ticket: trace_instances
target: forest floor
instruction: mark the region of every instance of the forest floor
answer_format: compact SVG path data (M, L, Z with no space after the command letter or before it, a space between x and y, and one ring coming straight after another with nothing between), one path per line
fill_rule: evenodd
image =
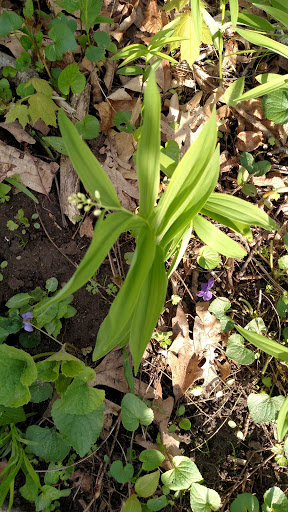
M243 327L252 319L262 319L261 331L282 342L286 319L279 317L276 304L287 288L287 274L278 279L270 265L272 257L276 269L278 259L286 253L282 237L286 230L287 201L285 193L273 199L274 188L287 188L287 156L268 142L268 130L285 148L287 136L283 127L264 118L260 99L246 101L245 105L229 107L222 102L217 55L213 47L206 44L201 46L200 57L191 69L178 55L179 65L174 68L167 62L158 68L156 76L162 99L161 131L162 143L176 139L182 156L199 128L209 116L213 105L217 107L221 153L221 166L217 191L235 195L265 209L282 228L282 236L253 227L253 242L242 241L248 253L246 260L226 260L223 256L213 270L202 268L197 262L202 244L192 237L182 262L172 277L164 311L156 327L159 333L172 331L167 346L153 338L146 350L138 376L139 393L165 411L165 439L172 455L183 454L194 460L208 487L217 491L222 498L221 512L228 512L231 503L238 493L254 493L260 501L268 487L278 486L288 495L287 467L278 463L273 450L278 442L275 423L254 423L247 407L247 397L262 390L273 396L287 393L287 366L259 351L256 360L250 365L241 365L226 356L225 350L229 333L222 333L218 322L208 311L209 302L201 302L197 294L203 283L214 277L213 296L229 298L233 315ZM26 139L19 124L16 139L1 122L0 137L6 146L47 164L51 175L43 185L43 193L31 182L31 187L40 202L37 206L22 192L14 190L9 201L0 205L1 261L8 261L0 287L0 309L5 312L5 304L13 294L44 286L47 278L56 277L61 287L68 281L88 248L93 231L93 217L86 214L78 223L73 220L77 212L62 198L76 190L62 170L68 160L56 152L53 162L37 140ZM117 64L109 59L97 69L78 53L66 53L59 67L76 60L86 76L88 86L82 94L82 112L99 117L101 135L87 143L109 174L124 206L136 211L138 195L135 165L132 159L136 144L132 134L116 130L112 120L116 111L128 110L137 125L143 88L138 77L121 77L116 74ZM109 467L103 459L106 454L113 460L122 459L129 448L155 446L160 421L131 440L116 418L120 403L127 389L122 366L122 352L116 350L99 364L97 386L105 390L111 409L101 435L100 449L93 455L78 461L69 481L72 491L70 497L61 500L61 511L120 511L122 502L130 492L129 486L119 484L108 475ZM119 285L119 276L124 277L128 269L124 254L134 250L133 240L128 234L121 237L88 286L75 293L73 302L78 314L64 322L59 340L73 345L86 363L94 367L91 356L98 330L112 303L111 288ZM110 1L103 2L103 15L112 17L114 21L110 34L119 49L135 42L145 44L158 28L159 19L149 14L150 0ZM234 79L245 74L247 87L255 87L255 74L262 72L287 73L287 60L271 54L263 58L257 53L249 53L251 45L228 31L224 36L223 89ZM180 333L185 343L197 338L204 346L209 336L210 361L206 356L194 379L189 376L189 357L180 352L181 367L176 368L169 353L169 343ZM260 177L250 177L246 191L237 180L242 152L248 152L258 161L268 160L271 165L270 172ZM28 219L38 213L40 229L30 227L24 235L8 229L7 222L14 219L21 208ZM23 483L20 477L16 482L14 506L25 512L35 510L16 491ZM183 416L191 422L191 429L180 429L177 411L181 403L186 407ZM41 352L55 351L55 342L43 334L41 338ZM191 510L185 494L172 508L177 512ZM17 47L0 40L1 50L17 58ZM38 125L38 129L57 136L57 129ZM36 403L33 412L42 417L43 411ZM180 296L181 302L177 305L172 303L172 295ZM17 335L9 337L9 343L17 346ZM264 377L270 377L273 388L265 385ZM153 6L159 14L163 1ZM50 8L57 12L56 2L50 1ZM212 1L211 15L218 13ZM168 430L172 424L176 424L176 433ZM30 128L25 133L34 138ZM68 101L80 102L75 96ZM246 53L234 54L245 49Z

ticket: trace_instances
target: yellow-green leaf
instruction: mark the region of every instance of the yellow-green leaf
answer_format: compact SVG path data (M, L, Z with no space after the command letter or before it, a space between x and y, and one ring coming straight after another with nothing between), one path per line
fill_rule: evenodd
M227 257L236 258L242 258L246 255L246 251L242 247L229 237L204 218L197 214L193 221L193 226L197 235L204 243L208 245L216 251L223 255Z
M55 127L57 126L55 113L58 109L57 105L54 102L51 98L42 92L38 92L31 96L28 101L30 106L29 107L29 114L32 120L33 124L35 124L37 120L42 119L47 126L50 125Z
M188 11L180 15L180 20L177 25L174 32L174 37L187 38L181 42L181 61L186 60L190 67L191 67L199 55L199 45L198 40L196 36L195 29L192 17ZM170 45L170 51L178 47L180 45L176 42Z
M11 102L9 110L7 113L5 117L6 119L5 123L11 123L18 119L23 128L23 130L28 123L29 121L28 111L28 107L27 106L17 102L16 104L12 103Z

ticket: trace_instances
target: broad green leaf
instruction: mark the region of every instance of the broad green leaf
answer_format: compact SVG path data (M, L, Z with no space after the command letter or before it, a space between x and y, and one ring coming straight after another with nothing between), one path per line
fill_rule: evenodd
M122 512L141 512L142 510L141 504L138 499L136 495L137 494L132 494L126 501L123 508Z
M220 321L221 325L221 331L223 332L227 332L232 329L233 329L234 325L234 323L230 317L226 315L226 312L230 309L231 305L230 301L227 298L223 297L219 297L214 300L210 305L208 309L208 311L212 314Z
M287 270L288 270L288 255L283 255L285 256L280 257L278 261L278 265L280 269Z
M139 478L137 480L135 484L135 492L139 495L137 496L142 497L146 498L153 495L158 487L160 475L160 471L159 470L152 473L150 473Z
M33 5L33 0L26 0L25 3L25 5L23 9L23 13L26 19L27 18L31 18L33 14L34 10Z
M200 40L199 36L199 32L202 33L202 22L200 21L199 27L194 23L194 19L190 13L186 12L179 15L180 19L175 29L174 33L174 37L180 39L184 38L181 42L181 61L186 60L190 67L191 67L199 55L199 50L201 38ZM170 51L171 51L179 46L179 42L175 42L170 45ZM198 0L196 0L196 3L199 3ZM195 0L192 4L195 4Z
M57 302L72 294L84 285L95 273L101 264L110 249L122 232L124 232L133 225L131 212L118 212L109 215L104 221L98 220L94 231L94 235L91 243L84 257L73 276L63 288L53 297L49 301L45 306L45 308ZM37 308L34 309L35 314L39 312Z
M154 72L148 80L144 96L144 117L141 135L136 154L136 163L138 180L140 197L139 202L139 214L146 219L150 216L154 209L155 202L157 198L159 185L160 173L159 161L160 159L160 96L156 82Z
M88 382L95 377L95 373L93 369L88 366L86 366L84 362L65 351L66 350L61 349L60 351L54 354L41 363L37 363L44 366L42 367L45 368L45 364L49 364L53 362L61 362L61 370L63 374L67 377L80 377L81 381L80 387L83 383Z
M278 299L276 306L277 312L280 317L280 318L285 319L288 311L288 298L286 294L282 294L284 295Z
M231 359L241 364L245 365L249 365L253 363L255 359L255 356L253 352L245 347L244 342L244 338L238 334L234 333L228 339L226 351L226 355Z
M26 416L23 407L12 407L14 408L6 407L0 405L0 427L8 425L11 423L15 423L22 422L26 420Z
M5 37L11 33L12 32L17 30L21 28L23 20L22 18L15 13L11 11L4 11L0 17L0 37Z
M243 92L244 88L244 84L245 80L244 75L233 82L232 83L226 90L224 94L223 99L226 104L230 106L235 106L239 101L239 96L241 96Z
M190 147L174 171L168 187L162 196L156 209L155 222L158 236L164 231L168 231L169 227L177 220L182 213L191 208L197 213L207 199L216 184L219 171L219 159L218 162L218 169L213 167L209 167L212 157L216 158L215 154L216 134L215 109L208 121L195 141ZM206 150L203 155L203 147L204 143ZM185 224L189 224L189 219Z
M237 325L234 326L242 336L248 341L266 353L281 360L288 362L288 348L264 336L247 330Z
M288 508L288 500L286 496L282 490L278 487L274 486L266 491L264 495L264 503L262 506L262 512L287 512Z
M147 275L143 284L139 295L139 299L134 311L131 325L129 342L130 352L133 358L134 364L134 372L137 373L145 349L151 338L154 329L164 304L167 289L168 281L165 268L163 252L159 246L156 246L155 257L152 265Z
M153 422L154 416L153 411L139 398L131 393L127 393L124 397L121 403L121 417L124 428L129 431L135 431L139 426L139 424L144 425L148 425Z
M64 393L63 398L56 400L53 405L52 410L52 417L57 428L65 440L70 443L77 453L82 457L87 454L91 447L96 441L99 436L103 426L105 406L103 402L104 396L104 392L92 388L86 389L84 387L88 388L87 384L81 385L81 379L76 378ZM83 399L84 396L84 402L87 406L87 410L81 403ZM72 392L75 390L76 394Z
M35 499L36 511L42 511L50 507L51 503L55 501L55 500L59 500L62 497L66 497L70 495L71 491L70 489L66 489L60 490L55 487L45 485L41 487L41 491L43 491L38 495L37 495Z
M274 30L274 26L267 20L259 16L254 15L247 12L241 12L239 13L238 14L238 24L243 24L251 27L260 31L272 31Z
M99 330L93 355L93 360L96 360L103 356L128 337L131 321L135 308L138 309L138 300L142 301L141 290L154 260L155 249L156 247L154 234L146 226L141 229L138 237L135 251L132 263L124 283L120 289L110 309ZM136 354L136 365L139 361L138 358L139 354ZM160 295L157 300L157 305L160 300ZM150 333L150 322L148 322ZM129 349L133 350L131 344ZM164 292L162 287L161 293Z
M197 261L198 265L205 269L212 269L218 266L221 261L221 259L217 251L206 245L200 249L199 256L197 257Z
M55 42L50 44L45 47L45 55L48 60L52 61L61 60L64 53L68 51L72 52L77 49L77 44L74 35L72 31L67 24L63 23L55 24L48 33L49 38Z
M190 504L193 512L204 512L217 511L220 507L221 503L221 499L218 493L214 490L206 487L197 483L192 483L190 491Z
M231 503L231 512L259 512L259 503L257 498L256 497L249 493L242 493L244 494L239 494L235 500Z
M286 7L286 11L275 8L268 5L264 5L256 3L252 4L257 8L264 10L266 12L274 18L282 23L287 30L288 28L288 19L287 4Z
M37 376L39 380L46 382L53 382L57 379L59 375L60 363L56 361L50 361L45 360L40 362L36 363L37 372Z
M287 123L288 119L288 90L282 89L270 93L262 98L263 113L267 118L277 124L283 124Z
M19 490L20 493L23 498L30 502L34 503L39 491L38 489L42 486L39 482L39 488L37 485L34 481L29 473L27 473L26 476L25 484Z
M237 21L238 17L239 9L238 0L229 0L230 11L231 15L231 21L234 28L236 28Z
M42 138L42 141L46 142L47 144L51 146L57 151L61 154L68 156L68 153L64 142L62 137L51 136L47 136ZM6 118L7 120L7 115Z
M212 193L209 197L201 211L205 215L210 216L209 212L218 214L230 218L234 221L250 225L256 225L268 230L273 230L278 228L277 224L262 210L256 206L246 201L227 194L217 193Z
M67 0L59 1L61 0L57 1L56 0L55 4L62 8L60 9L65 9L68 13L72 13L79 9L80 9L80 0Z
M61 92L66 95L70 93L70 88L73 93L78 94L84 90L86 82L85 76L80 72L78 65L75 61L74 63L70 64L63 69L60 74L58 78L58 86Z
M260 97L266 94L268 94L281 88L286 87L288 83L288 74L282 75L272 80L268 80L263 83L259 86L255 87L255 88L248 91L237 98L235 98L235 102L237 102ZM267 75L261 75L266 76ZM281 43L276 43L279 44ZM261 76L256 79L261 77Z
M55 127L57 126L55 113L59 108L50 97L43 93L39 92L30 97L28 100L30 106L29 107L28 112L30 116L34 125L41 118L47 126L50 125Z
M251 43L266 48L287 58L288 56L288 49L285 45L263 35L254 31L250 31L237 28L237 31L240 35L242 37Z
M151 511L158 512L168 505L168 500L166 496L164 495L161 496L157 498L155 498L149 499L147 502L147 506L150 512Z
M1 372L0 375L0 404L9 407L19 407L29 402L30 398L29 386L36 380L37 376L36 366L31 356L27 353L14 347L3 344L0 347Z
M30 294L28 293L20 293L15 295L8 300L5 305L8 308L20 308L26 305L30 302L31 298Z
M197 235L203 242L211 247L211 248L227 257L236 258L242 258L246 255L246 251L237 243L217 228L203 217L196 215L193 221L193 226L195 231Z
M79 5L81 13L81 20L85 23L86 27L85 26L87 34L89 29L90 28L95 24L96 20L100 13L102 5L102 0L79 0Z
M23 323L19 320L18 322L13 318L4 317L0 317L0 343L1 343L10 335L8 334L13 334L19 332L23 327Z
M133 464L126 464L124 467L121 460L116 460L111 464L110 468L110 472L113 478L118 482L122 484L124 484L128 482L132 479L134 473L134 469L132 465Z
M131 113L131 112L119 110L120 111L116 112L113 118L113 122L118 130L123 131L127 133L133 133L135 130L135 126L130 123ZM143 133L143 127L141 133L142 135ZM159 181L159 176L158 178L158 183ZM158 169L159 165L157 168Z
M245 326L245 329L247 329L250 331L261 334L262 332L266 332L267 330L267 329L263 320L262 317L258 317L253 319Z
M281 442L288 430L288 398L287 396L279 412L279 414L277 420L277 432L278 438Z
M193 483L198 482L202 482L203 478L198 469L196 465L192 460L187 457L183 456L174 456L173 461L174 468L162 474L161 479L163 484L170 489L175 491L180 490L184 490L190 488Z
M60 130L63 137L66 148L73 165L80 179L85 187L92 196L93 197L96 190L99 191L100 195L101 204L109 209L120 209L121 206L114 188L110 180L98 161L81 138L77 130L70 120L65 116L64 112L60 109L58 116ZM112 246L115 240L112 241ZM109 245L108 251L111 247Z
M140 453L139 458L139 459L142 463L142 469L145 471L152 471L158 467L159 467L162 462L164 461L165 457L159 450L151 449L145 449Z
M99 133L100 129L99 121L98 120L95 116L87 115L82 119L82 121L75 122L75 126L78 132L83 139L93 139L97 137Z
M26 433L26 440L34 442L29 445L29 449L35 456L39 457L47 462L59 462L63 460L68 454L71 448L71 446L65 442L62 438L59 433L54 430L47 428L43 428L36 425L32 425L27 428Z
M248 396L247 403L249 412L253 420L257 423L264 423L276 420L278 414L285 400L283 396L279 396L271 397L265 393L252 393Z
M31 396L30 401L33 403L40 403L48 399L52 399L53 390L52 386L49 383L38 380L34 381L36 382L33 382L29 389Z

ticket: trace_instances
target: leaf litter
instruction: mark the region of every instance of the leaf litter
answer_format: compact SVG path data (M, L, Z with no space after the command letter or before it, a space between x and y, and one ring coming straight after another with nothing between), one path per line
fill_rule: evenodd
M233 172L239 168L240 163L239 152L252 151L267 152L267 139L274 135L279 146L286 147L287 133L284 126L275 124L264 117L260 100L249 100L235 107L228 108L221 103L217 65L213 62L201 62L213 54L208 42L201 49L199 57L194 64L185 43L181 44L181 63L187 78L183 77L164 62L157 70L157 82L161 90L163 101L161 125L162 142L175 139L183 156L210 114L213 104L217 106L218 121L226 121L218 127L222 133L236 135L232 145L225 138L226 147L221 154L221 173L219 187L235 192L230 186L235 180ZM222 356L227 339L221 332L220 323L208 310L208 302L196 303L194 320L191 337L187 317L179 304L175 316L171 312L174 340L167 352L165 371L172 376L173 394L161 380L160 386L149 386L145 380L134 378L135 392L141 396L153 400L155 424L159 430L162 443L166 445L167 454L171 457L183 454L179 443L186 443L189 452L193 441L190 436L168 432L176 401L188 401L194 384L200 381L203 395L197 405L205 411L205 400L209 400L217 388L217 383L225 381L232 371L233 376L244 370L231 368ZM104 64L105 76L94 69L86 69L90 74L94 106L100 118L101 130L106 136L100 147L95 147L95 152L106 156L103 167L111 179L124 206L132 210L137 208L138 193L135 168L132 158L136 148L133 135L120 133L114 129L113 117L118 110L126 110L133 114L136 109L135 125L141 108L139 97L143 90L140 77L130 78L120 77L121 85L115 81L115 65L108 62ZM106 30L119 43L126 45L129 38L134 42L141 40L146 43L168 20L167 15L154 0L143 1L133 0L129 2L113 2L113 25L101 25L99 30ZM37 157L1 142L1 180L19 173L23 184L43 194L49 193L58 165L54 162L48 164ZM96 378L90 385L100 385L124 394L129 391L124 375L122 350L115 350L96 366ZM249 57L242 55L231 55L244 45L249 50L250 44L236 36L231 27L225 30L223 73L225 78L238 73L242 65L249 65ZM287 166L282 173L252 178L257 188L259 205L266 192L286 185ZM119 413L119 404L106 400L105 437L109 434L115 415ZM11 124L0 126L15 135L18 143L34 144L30 135L16 124L16 132ZM92 219L87 216L82 225L82 237L91 236L93 229ZM159 449L159 445L148 440L143 436L137 435L135 439L142 447ZM17 59L19 51L16 43L7 40L6 44ZM72 189L77 190L74 178L63 173L64 179ZM111 16L111 2L105 1L103 15ZM75 472L73 478L80 479L87 474L81 470ZM87 482L79 485L87 490L91 483L90 474ZM171 468L171 462L167 456L162 467ZM51 0L51 6L56 13L62 10ZM240 1L240 6L251 7L250 2ZM64 211L72 221L75 212ZM178 90L164 97L172 86ZM197 263L193 259L192 274L197 267ZM146 351L144 366L151 355ZM262 12L252 7L252 11L258 15ZM183 18L183 28L187 23L186 14ZM108 95L103 93L103 81ZM248 289L256 301L258 297ZM282 64L282 70L287 64L286 59ZM211 424L216 431L216 425L211 420ZM71 113L77 113L72 105ZM268 153L273 158L273 149Z

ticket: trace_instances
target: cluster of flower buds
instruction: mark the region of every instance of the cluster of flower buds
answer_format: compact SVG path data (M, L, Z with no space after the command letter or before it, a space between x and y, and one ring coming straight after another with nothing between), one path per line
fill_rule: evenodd
M99 206L101 207L100 199L100 195L99 191L96 190L94 194L96 201L94 201L89 197L82 193L81 192L75 193L68 197L68 201L72 204L76 205L76 207L80 210L83 208L84 211L88 213L91 209L95 207L93 214L98 217L101 213L101 209L100 211Z

